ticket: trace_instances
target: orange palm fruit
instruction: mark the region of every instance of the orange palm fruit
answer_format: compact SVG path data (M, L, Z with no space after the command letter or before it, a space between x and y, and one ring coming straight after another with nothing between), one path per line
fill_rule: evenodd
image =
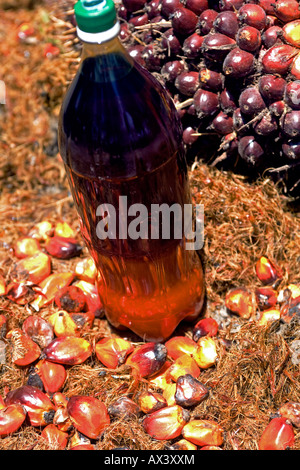
M35 255L38 252L40 252L41 248L39 241L31 237L24 237L16 242L14 248L14 253L16 257L20 259L25 258L29 256Z
M70 315L72 319L75 323L76 324L79 331L82 332L85 328L90 329L94 326L93 325L95 317L94 313L90 311L85 312L72 313L68 314Z
M25 366L30 364L39 358L41 354L41 350L37 343L36 343L20 329L16 328L11 330L7 333L6 338L10 340L12 347L12 362L19 366Z
M54 333L52 325L45 319L39 316L35 315L29 315L24 321L22 325L22 331L28 336L43 349L45 347L54 339Z
M200 403L207 398L209 393L209 389L203 384L198 380L191 375L187 374L179 377L176 383L175 398L175 402L179 405L183 407L188 407L193 406Z
M200 338L204 336L208 336L213 337L217 335L219 326L216 320L212 318L208 317L210 318L204 318L198 321L194 327L193 330L193 340L197 342Z
M177 358L169 368L167 372L167 376L176 382L179 377L183 375L189 374L196 378L200 375L200 369L197 363L193 357L186 355L184 355Z
M282 417L286 419L294 425L295 427L300 428L300 403L298 402L288 402L284 404L279 408L279 413Z
M54 228L54 236L64 237L65 238L75 238L76 234L72 227L66 222L57 222Z
M44 426L51 423L53 419L55 412L55 408L49 397L39 389L35 387L29 385L25 385L11 391L6 395L5 399L5 403L8 407L8 405L17 404L21 405L25 408L29 422L33 426Z
M26 416L26 411L22 405L16 404L12 404L0 409L0 437L4 437L18 430L21 426L25 420Z
M68 401L67 397L62 393L58 391L53 393L52 400L56 408L56 409L61 408L66 408Z
M218 358L217 348L215 340L213 338L206 336L200 338L197 344L197 350L193 357L200 369L206 369L214 365Z
M159 393L157 392L145 391L140 393L138 397L138 403L142 411L142 412L146 414L151 413L167 406L167 402L165 398Z
M38 284L48 277L51 273L51 260L49 256L41 251L39 251L34 254L25 258L20 260L14 267L12 274L16 279L20 280L29 281L34 284Z
M95 445L89 444L83 444L70 448L70 450L78 450L82 451L87 450L96 450L94 446Z
M173 359L175 360L179 357L184 354L192 355L195 351L197 347L197 344L193 340L188 337L184 336L174 336L169 339L165 344L167 348L168 356Z
M277 281L282 279L282 270L271 261L265 256L261 256L257 262L255 268L257 277L263 284L270 285L274 285Z
M281 417L277 417L272 419L264 430L259 440L258 444L259 450L284 450L293 446L295 438L294 435L294 431L292 425L287 422L286 418Z
M79 287L84 293L86 297L87 307L89 311L93 313L96 317L101 317L103 314L103 306L101 301L99 297L98 291L96 285L93 284L89 282L83 281L85 280L79 280L81 281L77 281L72 285Z
M298 54L294 60L292 64L292 66L290 70L291 75L298 80L300 80L300 53L298 53Z
M79 335L79 329L77 325L68 312L62 310L55 312L49 316L48 321L52 325L54 333L57 337L62 336L68 336Z
M141 410L138 404L128 397L124 396L122 396L112 402L108 407L108 412L110 417L119 418L125 419L128 418L138 417L141 411Z
M55 424L51 423L44 428L41 433L42 438L45 439L45 440L51 449L52 450L63 450L66 448L68 441L68 437L69 437L68 433L62 431L58 429L58 428Z
M175 397L176 387L176 383L172 382L172 383L167 384L163 391L163 397L166 401L168 406L172 406L176 404Z
M6 294L6 298L19 305L25 305L32 301L36 298L36 294L27 283L21 282L12 282L8 284Z
M300 20L298 19L293 21L292 21L285 24L282 29L283 37L287 43L288 43L294 46L300 47Z
M91 396L73 396L68 400L67 408L71 421L76 429L85 436L91 439L97 439L110 424L110 418L105 404L99 400Z
M281 317L281 313L279 309L275 308L269 308L271 309L263 310L261 313L260 317L257 322L258 325L263 326L270 323L271 322L279 320Z
M7 319L4 314L0 314L0 338L4 338L6 336L7 332Z
M96 343L95 348L95 352L98 359L102 364L111 369L115 369L121 365L125 362L126 358L134 349L134 347L132 343L119 337L115 338L107 338L102 339Z
M90 343L83 338L75 336L63 336L56 338L43 350L44 358L50 361L55 362L59 364L72 365L77 365L83 363L86 359L90 357L92 353L92 347Z
M4 399L0 394L0 410L6 407L4 400Z
M247 289L243 287L238 288L234 288L228 291L225 297L225 305L229 312L237 315L245 319L249 319L253 314L255 310L254 301L253 303L252 293Z
M195 419L185 425L182 431L182 434L184 438L198 446L205 446L209 445L218 446L222 445L223 441L223 434L224 432L221 426L217 423L211 420Z
M0 296L1 296L5 295L7 290L6 286L6 282L3 276L1 274L0 277Z
M70 431L73 427L71 420L68 413L67 409L61 407L56 410L53 419L53 424L55 424L60 431L66 432Z
M86 297L83 291L78 287L74 285L69 285L71 286L66 286L58 290L55 296L54 301L57 307L68 312L72 312L77 313L85 310L86 304Z
M176 442L172 445L167 448L170 450L184 450L182 451L189 450L197 450L197 446L190 442L184 439L180 439L180 440Z
M160 370L156 373L147 379L149 383L153 385L153 386L162 390L164 390L167 385L172 382L172 379L166 374L168 374L168 370L171 364L170 360L166 360L166 361Z
M153 438L157 440L168 440L173 439L177 437L181 434L184 427L189 420L190 419L190 415L188 411L177 405L165 407L148 415L143 419L142 424L145 431L148 434Z
M40 283L38 284L41 289L41 293L30 305L37 311L42 307L51 303L54 299L58 289L70 285L74 278L74 273L70 272L64 272L60 273L54 273L49 276Z
M42 381L45 391L50 394L57 392L62 388L65 382L67 375L64 365L54 363L43 359L37 363L36 367L38 374Z
M28 236L33 238L39 241L43 241L47 240L51 235L52 237L53 229L53 225L50 221L44 220L31 227L33 228L29 231Z
M50 238L45 242L45 248L48 253L52 256L59 259L69 259L74 257L79 256L82 250L82 246L78 243L76 239L72 238L67 238L59 236L54 236Z
M136 347L134 351L130 354L125 363L136 369L141 377L148 377L158 372L163 366L167 358L167 349L165 345L161 343L149 342Z
M90 257L79 260L75 267L75 274L78 279L94 284L96 280L97 276L97 269L94 260Z
M220 447L216 446L212 446L208 445L208 446L201 447L200 450L224 450Z
M262 310L268 309L273 307L276 305L278 297L277 291L275 290L270 286L265 286L267 287L260 287L256 289L255 290L256 302L259 309Z
M69 445L69 450L94 450L94 446L91 443L90 439L85 436L77 431L77 429L75 429L75 431L71 437L70 436Z

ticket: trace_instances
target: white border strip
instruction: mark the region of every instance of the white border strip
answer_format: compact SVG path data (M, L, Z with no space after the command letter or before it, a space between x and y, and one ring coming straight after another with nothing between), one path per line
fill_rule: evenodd
M118 20L113 27L108 30L102 32L94 33L90 33L80 30L77 26L77 32L78 38L85 42L92 43L101 43L109 40L118 35L120 30L120 24Z

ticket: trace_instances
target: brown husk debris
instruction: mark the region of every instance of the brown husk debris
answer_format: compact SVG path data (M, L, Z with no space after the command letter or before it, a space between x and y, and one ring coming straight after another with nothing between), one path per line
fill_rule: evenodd
M219 358L216 366L201 372L200 381L210 388L209 398L191 410L191 416L216 420L225 430L224 449L257 449L259 437L270 419L286 401L300 401L299 361L293 351L293 342L300 340L300 321L297 317L289 325L276 322L264 327L258 327L255 321L247 321L229 314L224 307L225 294L232 287L244 286L252 290L260 284L255 273L255 263L261 255L266 255L283 268L284 276L279 288L290 283L300 284L300 220L298 212L292 209L287 198L283 197L271 181L263 180L250 184L241 177L206 166L200 159L191 169L191 187L195 202L204 204L205 237L202 255L204 261L207 293L206 315L215 317L219 321L220 331L217 339ZM78 63L79 49L74 42L74 29L71 21L71 2L60 2L59 11L54 10L53 2L24 2L24 8L13 9L17 2L0 2L2 8L0 30L1 80L5 82L6 92L5 104L0 104L0 189L0 272L8 281L15 261L12 248L16 240L25 235L34 224L46 218L52 221L66 220L76 230L81 241L77 218L68 189L62 162L59 160L56 139L57 118L62 98ZM83 364L69 367L67 380L63 390L66 396L84 394L97 396L108 405L123 393L135 399L140 391L148 387L147 380L137 380L124 365L116 371L107 370L94 355ZM139 418L115 419L96 445L97 450L128 446L132 450L164 449L168 442L152 440L144 431ZM40 436L41 431L24 424L18 432L0 440L0 450L40 450L50 448ZM3 397L7 392L26 383L29 367L17 367L10 362L10 350L8 342L6 359L0 366L0 392ZM21 306L0 297L0 312L8 316L8 328L20 327L31 311L27 305ZM119 334L108 325L104 317L96 320L93 329L85 332L84 336L93 344L106 335ZM23 42L16 39L17 28L26 21L35 28L34 40ZM78 259L53 262L53 271L71 270ZM61 50L58 56L48 58L43 55L45 44L50 42ZM191 334L191 326L181 325L174 334ZM56 307L51 305L42 309L41 314L46 319ZM300 449L300 433L295 429L296 440L293 449Z

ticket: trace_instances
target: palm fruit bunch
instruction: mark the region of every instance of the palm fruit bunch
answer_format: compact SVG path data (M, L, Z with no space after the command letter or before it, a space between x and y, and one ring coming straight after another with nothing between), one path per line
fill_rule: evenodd
M180 115L183 127L183 139L187 149L188 159L202 159L220 168L242 173L254 179L267 175L282 184L283 191L296 198L300 195L300 0L122 0L118 5L118 14L121 24L121 39L132 57L156 76L171 94Z

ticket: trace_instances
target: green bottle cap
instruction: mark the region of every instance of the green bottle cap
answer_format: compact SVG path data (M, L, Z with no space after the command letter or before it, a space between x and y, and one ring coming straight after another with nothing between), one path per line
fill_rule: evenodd
M97 33L106 31L112 28L115 24L117 19L115 5L113 0L79 0L75 5L74 9L75 13L75 17L77 22L78 28L82 31L88 33Z

